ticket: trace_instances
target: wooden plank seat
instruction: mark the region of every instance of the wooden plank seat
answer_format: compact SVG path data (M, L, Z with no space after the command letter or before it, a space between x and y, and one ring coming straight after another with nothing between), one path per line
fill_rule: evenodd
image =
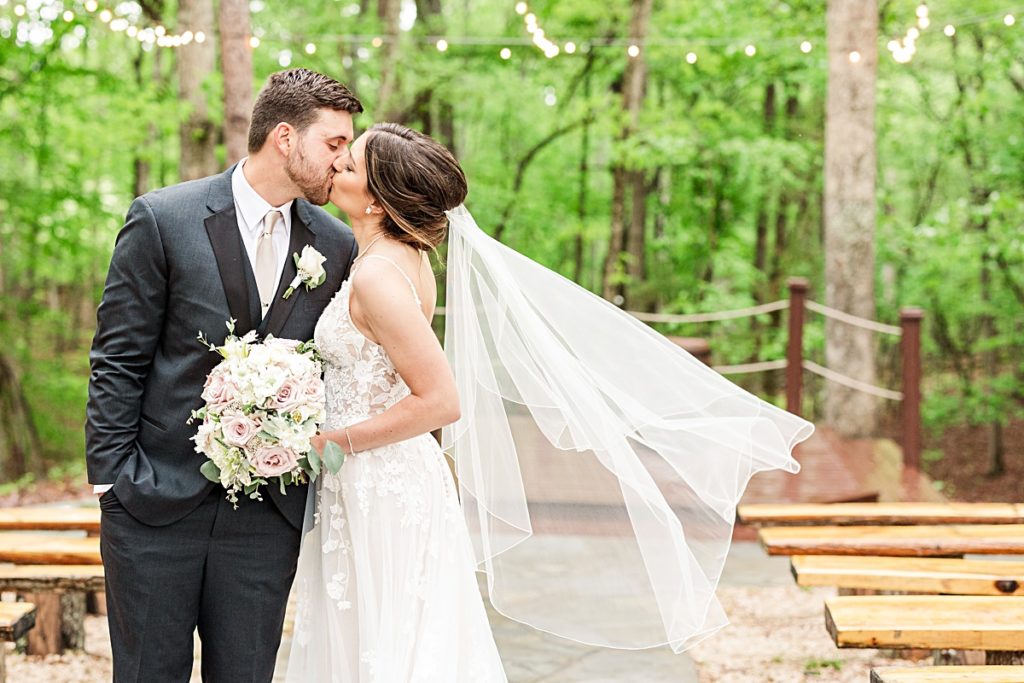
M0 508L0 531L85 531L91 534L98 534L100 526L100 509L84 507L64 508L15 507L11 508Z
M833 526L860 525L963 524L1024 524L1024 505L1004 503L921 503L896 502L892 503L776 504L752 504L740 505L737 510L737 522L757 527L769 525L784 526L810 525Z
M791 557L791 570L798 586L831 586L842 588L959 595L1024 596L1024 562L1013 561L937 558L815 555Z
M68 591L104 591L104 568L100 565L0 565L0 591L25 592Z
M871 683L1024 683L1024 666L921 666L919 667L888 667L871 670Z
M864 526L776 527L759 529L759 538L768 555L869 555L892 556L959 556L965 554L1024 554L1024 525L1007 524L995 525L965 525Z
M825 626L838 648L865 648L985 650L987 663L1007 663L1007 656L1014 657L1024 651L1024 597L887 595L883 596L842 596L825 599Z
M35 534L15 532L0 533L0 562L19 564L85 565L102 565L100 554L98 537L77 537L54 534Z
M5 661L6 649L3 642L12 642L20 638L35 625L36 608L34 604L26 602L0 602L0 683L6 681L6 670Z

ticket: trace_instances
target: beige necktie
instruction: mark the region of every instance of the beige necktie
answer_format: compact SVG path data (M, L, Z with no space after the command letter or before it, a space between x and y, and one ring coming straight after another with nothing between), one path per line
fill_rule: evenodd
M261 303L261 316L265 317L274 297L277 281L277 258L273 243L273 232L283 220L283 216L280 211L273 210L267 213L263 221L263 230L258 238L255 265L255 275Z

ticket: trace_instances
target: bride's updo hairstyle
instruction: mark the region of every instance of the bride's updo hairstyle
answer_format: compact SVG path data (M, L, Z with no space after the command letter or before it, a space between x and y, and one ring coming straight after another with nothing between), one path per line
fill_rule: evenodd
M445 238L449 222L445 212L463 203L468 191L465 176L457 161L447 148L428 136L396 123L381 123L370 127L364 150L368 191L384 211L383 228L390 237L425 251L434 250Z

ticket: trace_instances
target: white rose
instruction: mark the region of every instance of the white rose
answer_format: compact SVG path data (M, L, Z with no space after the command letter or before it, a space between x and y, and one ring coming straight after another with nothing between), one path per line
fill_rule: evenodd
M326 258L310 245L306 245L303 249L297 263L297 270L310 282L317 283L323 275L325 277L325 271L322 264L326 261Z

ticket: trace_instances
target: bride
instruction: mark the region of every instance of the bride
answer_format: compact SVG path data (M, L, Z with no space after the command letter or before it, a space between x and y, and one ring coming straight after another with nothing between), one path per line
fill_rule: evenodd
M451 153L431 138L396 124L379 124L357 139L334 177L330 200L348 216L360 250L348 277L316 325L315 340L324 359L328 419L314 447L333 441L348 454L339 474L322 473L307 520L296 579L297 609L287 680L296 683L492 682L506 680L477 583L476 570L485 572L489 599L497 611L542 630L588 644L635 649L669 644L678 653L726 625L714 593L730 541L736 505L751 475L768 468L799 469L790 451L814 429L810 424L746 393L613 306L486 236L462 205L468 191L464 174ZM445 346L441 347L431 327L437 291L428 255L448 237ZM443 444L457 465L458 487L431 431L444 427Z

